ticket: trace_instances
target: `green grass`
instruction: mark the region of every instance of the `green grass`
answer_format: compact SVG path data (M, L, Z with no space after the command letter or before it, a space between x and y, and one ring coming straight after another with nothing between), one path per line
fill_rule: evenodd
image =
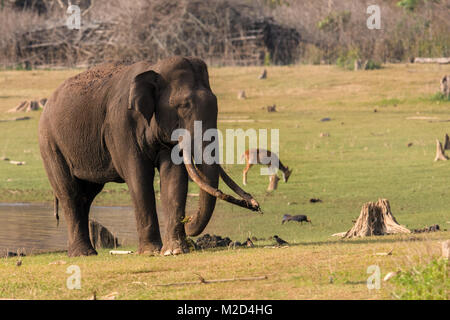
M392 294L404 288L392 282L381 281L381 289L368 290L366 283L368 278L367 268L372 265L379 266L382 280L389 271L407 270L435 259L439 253L438 239L448 237L448 233L412 236L392 236L342 241L335 240L312 243L296 243L287 248L265 248L265 242L256 242L256 248L249 249L196 251L187 255L167 257L153 257L133 255L123 256L110 256L106 250L99 250L99 256L68 258L65 253L52 253L23 257L21 267L16 266L17 258L0 259L0 298L23 299L90 299L94 292L99 299L117 291L116 299L322 299L388 299L397 298ZM199 280L198 275L208 280L248 277L267 276L267 280L248 282L234 282L162 287L157 285L194 281ZM66 284L68 277L67 268L72 265L79 266L81 273L81 290L68 290ZM391 256L380 256L375 253L392 251ZM61 260L66 264L49 264Z
M416 300L444 300L449 299L450 289L450 281L448 265L448 260L444 259L433 260L428 264L411 270L407 272L400 273L394 280L399 288L395 291L394 296L399 299Z
M122 278L132 282L134 275L125 273L126 267L138 269L146 265L155 266L159 273L147 281L185 281L194 278L193 273L201 269L210 278L215 278L281 271L279 278L253 285L226 284L192 288L153 289L147 293L127 284L119 298L148 298L152 297L189 298L392 298L386 287L376 294L367 291L365 284L351 284L367 278L368 252L399 245L404 255L398 264L387 264L388 268L413 266L408 258L432 259L438 255L438 241L449 237L449 232L436 233L426 241L405 241L404 237L387 237L341 243L329 235L348 230L365 202L387 197L398 222L412 229L435 224L448 229L450 217L448 209L450 162L434 162L436 137L441 140L449 130L448 122L431 122L427 120L407 120L412 117L434 117L443 120L449 119L450 101L434 99L441 74L450 73L450 65L385 65L381 70L353 72L334 66L301 66L267 67L268 79L258 80L260 67L210 68L211 85L219 100L219 129L280 129L280 159L294 171L286 185L281 180L277 191L271 194L266 193L268 177L259 175L259 167L254 167L249 173L247 191L253 194L262 206L265 215L258 215L220 201L206 232L217 234L241 241L249 235L266 238L275 234L296 245L288 249L259 249L197 253L175 258L110 257L105 252L98 257L67 260L84 264L91 279L108 279L93 281L102 293L112 289ZM15 166L0 160L0 202L51 202L52 194L41 161L37 144L38 111L27 114L32 120L13 122L0 122L0 155L27 163L23 166ZM80 70L60 71L0 71L0 120L20 116L6 112L24 99L48 97L58 84ZM19 288L0 291L0 297L61 297L49 289L33 291L33 286L26 287L25 280L30 276L43 286L58 286L64 297L84 298L91 294L88 289L75 294L64 289L64 272L54 278L46 276L45 270L55 268L66 269L62 266L47 266L49 260L63 258L61 254L26 258L30 262L19 269L7 261L3 271L16 273L16 278L7 278L8 283ZM96 200L96 205L131 205L125 184L109 184ZM281 216L287 213L308 215L314 223L300 226L294 223L281 225ZM225 165L227 172L240 184L243 165ZM339 274L338 286L326 284L330 272ZM189 197L188 214L196 209L197 198ZM268 113L261 108L276 103L278 113ZM248 98L242 101L236 98L238 90L245 90ZM256 122L228 122L243 116ZM311 204L309 198L321 198L323 203ZM198 188L191 183L189 192L198 193ZM330 137L319 137L322 132L330 133ZM332 118L327 122L318 121L325 117ZM109 271L102 275L103 265ZM259 246L271 244L267 240ZM172 271L166 276L162 270ZM347 262L337 263L336 258ZM407 240L417 236L405 236ZM249 266L253 261L259 265ZM224 191L230 190L222 185Z

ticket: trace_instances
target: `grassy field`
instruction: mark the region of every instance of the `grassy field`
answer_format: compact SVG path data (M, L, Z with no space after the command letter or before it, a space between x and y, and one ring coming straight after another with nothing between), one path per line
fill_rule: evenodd
M413 117L432 117L438 120L450 120L450 102L433 99L433 95L439 90L439 77L450 72L450 66L401 64L385 66L382 70L352 72L332 66L293 66L268 68L268 80L257 80L261 68L210 68L211 85L219 100L219 128L280 129L280 159L294 171L287 184L280 182L278 190L270 195L266 193L268 177L259 175L259 168L253 168L249 173L247 190L260 201L264 215L257 215L221 202L205 232L217 234L241 241L249 235L265 238L277 234L294 245L286 249L263 248L271 241L258 242L256 249L198 252L180 257L110 257L103 250L98 257L68 259L62 253L23 258L23 265L18 269L13 258L0 261L0 297L29 298L88 298L95 290L100 297L116 290L119 298L272 298L277 299L332 298L392 298L396 289L389 283L383 283L381 290L368 290L365 283L367 266L379 264L383 276L390 271L411 269L417 265L424 265L439 255L440 241L450 238L449 231L426 235L394 236L361 240L339 241L329 235L348 230L359 213L364 202L385 198L389 200L394 214L399 222L411 229L437 224L444 228L449 228L450 214L448 209L450 162L434 162L436 138L442 141L449 128L449 122L407 119ZM27 163L23 166L15 166L0 160L0 202L51 202L52 195L40 158L37 142L37 127L40 111L25 114L32 120L0 122L0 156ZM25 99L48 97L62 80L82 70L59 71L0 71L0 119L8 119L25 115L5 112ZM153 284L196 280L196 272L209 279L259 275L268 275L270 279L251 283L242 282L174 287L153 287ZM130 205L126 185L110 184L98 197L96 205ZM80 266L83 274L82 290L66 290L66 265L47 265L52 261L61 259ZM314 223L299 227L296 223L281 225L281 218L284 213L308 215ZM227 165L226 170L240 183L243 165ZM276 103L278 112L269 114L261 108ZM393 256L377 256L373 253L388 251L394 247ZM237 100L238 90L246 90L247 100ZM194 210L196 198L189 198L189 210ZM311 204L309 198L320 198L324 202ZM190 185L191 192L197 193L196 186ZM329 133L329 137L320 137L320 133ZM238 122L239 118L255 122ZM325 116L332 120L320 122Z

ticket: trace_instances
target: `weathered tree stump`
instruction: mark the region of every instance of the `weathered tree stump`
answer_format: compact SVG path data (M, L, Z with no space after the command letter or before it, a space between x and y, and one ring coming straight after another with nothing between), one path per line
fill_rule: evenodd
M240 99L246 99L246 94L244 90L240 90L238 93L238 94L237 98Z
M103 226L95 220L89 219L89 236L92 244L95 249L102 248L116 248L118 245L118 240L107 228Z
M267 110L269 113L272 112L277 112L275 103L274 105L270 106L267 106Z
M363 237L377 235L381 235L401 233L411 233L410 230L398 224L390 209L389 201L386 199L380 199L376 202L369 202L364 204L359 217L352 228L343 236L344 238Z
M450 92L450 75L444 75L441 80L440 83L440 90L442 94L448 98L449 98Z
M436 156L434 160L434 161L438 161L441 160L445 161L449 159L445 154L445 152L442 146L442 145L438 139L436 139Z
M446 134L444 140L444 150L450 150L450 140L448 134Z
M278 183L278 181L281 179L275 174L274 174L269 177L269 184L267 190L268 191L272 191L277 189Z
M261 74L260 73L259 79L266 79L267 77L267 71L265 68Z

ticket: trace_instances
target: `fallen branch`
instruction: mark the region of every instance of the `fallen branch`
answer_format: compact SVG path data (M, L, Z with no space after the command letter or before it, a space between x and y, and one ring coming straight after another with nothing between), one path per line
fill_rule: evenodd
M124 255L133 254L133 252L131 251L114 250L112 250L108 252L110 253L108 254L113 255Z
M427 58L417 57L414 59L414 63L430 63L445 64L449 64L450 62L450 58L446 57L434 58Z
M267 276L251 277L238 278L222 279L218 279L208 280L204 279L201 275L197 274L195 274L199 277L199 281L181 282L177 283L159 284L153 285L156 286L161 286L165 287L170 286L177 286L190 285L201 284L220 283L226 282L243 281L250 281L265 280L269 278Z
M27 163L24 161L18 161L10 160L9 163L11 164L21 166L19 165L24 165Z
M394 249L392 249L388 252L381 252L375 253L375 255L380 256L387 256L392 255L392 253Z
M0 119L0 122L6 122L17 121L28 120L32 118L26 116L24 117L20 117L9 119Z

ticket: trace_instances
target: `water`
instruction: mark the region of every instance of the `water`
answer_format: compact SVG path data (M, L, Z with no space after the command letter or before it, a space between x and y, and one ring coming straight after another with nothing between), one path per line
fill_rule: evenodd
M60 209L60 220L59 227L56 226L56 220L53 214L53 207L48 205L31 204L21 203L5 204L0 203L0 254L6 251L15 252L19 251L29 253L46 251L67 250L67 230L64 215ZM129 207L105 207L95 206L91 208L90 217L98 221L115 235L119 238L119 242L124 245L137 244L137 239L136 225L133 208Z

